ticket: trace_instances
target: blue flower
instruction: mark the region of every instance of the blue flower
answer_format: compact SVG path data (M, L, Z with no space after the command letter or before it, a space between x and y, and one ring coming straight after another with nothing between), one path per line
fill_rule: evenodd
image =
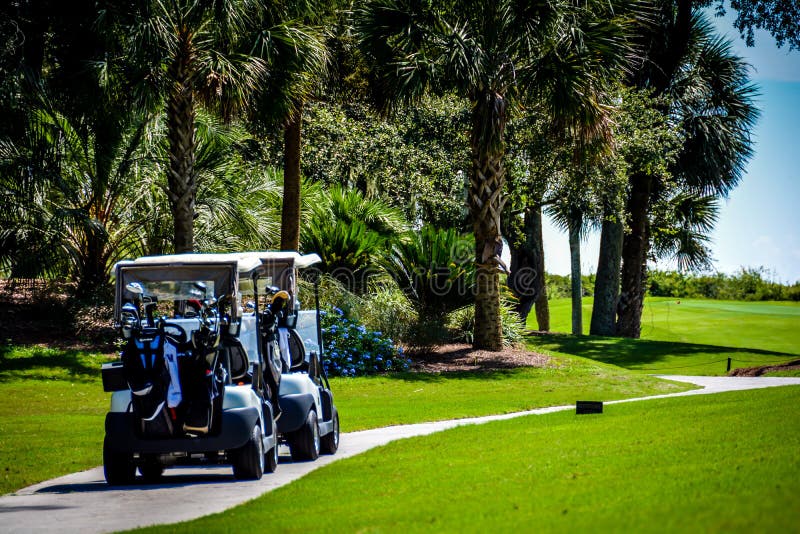
M378 356L377 358L376 356L376 362L381 362L383 361L382 357Z
M344 312L339 308L337 307L333 307L333 311L339 315L340 316L344 316Z

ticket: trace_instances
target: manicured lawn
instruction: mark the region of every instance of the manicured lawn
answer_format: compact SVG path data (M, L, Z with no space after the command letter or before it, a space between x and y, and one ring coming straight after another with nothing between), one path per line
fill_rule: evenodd
M607 400L636 397L691 389L686 385L660 381L648 376L638 375L613 366L565 355L555 358L553 368L523 368L485 373L450 373L443 375L412 373L376 377L333 380L332 385L344 432L383 426L520 411L540 407L571 404L580 399Z
M530 408L573 403L580 398L607 400L686 390L688 385L670 383L580 358L566 356L557 360L554 367L486 373L460 373L447 376L411 373L378 377L331 380L344 431L392 425L518 411ZM101 464L104 417L111 395L102 391L99 369L106 357L102 355L35 347L2 347L0 353L0 494L43 480Z
M702 300L673 299L655 298L646 301L643 317L642 339L637 340L588 336L579 337L551 335L533 338L532 343L539 349L577 355L647 373L703 375L721 375L726 373L727 358L732 358L732 368L747 367L780 363L800 358L800 303L772 302L737 302ZM570 331L570 303L567 298L550 301L551 307L552 331ZM584 301L584 328L588 332L592 300L587 297ZM535 326L535 319L531 316L528 327Z
M66 351L33 347L7 347L0 347L0 495L55 476L94 467L102 463L103 417L108 405L108 394L103 392L99 377L99 368L105 356L78 351Z
M653 401L607 406L603 415L577 416L571 411L459 428L423 437L403 440L333 464L228 512L177 525L148 529L155 532L234 532L246 525L260 525L278 532L483 532L488 531L591 532L795 532L800 521L796 497L800 490L800 425L788 423L796 420L800 386Z

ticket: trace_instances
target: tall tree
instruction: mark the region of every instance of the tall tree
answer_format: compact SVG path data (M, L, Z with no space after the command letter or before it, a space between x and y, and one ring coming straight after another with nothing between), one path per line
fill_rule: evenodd
M120 37L121 51L138 69L142 102L165 106L169 144L168 195L174 220L174 252L191 252L195 248L193 223L196 213L197 172L195 166L197 155L196 116L199 105L229 117L246 107L248 95L258 88L267 72L264 52L255 53L265 5L257 0L237 0L225 2L210 0L175 0L168 2L149 0L134 3L114 0L103 14L103 19L116 29Z
M417 99L430 88L453 90L469 100L472 114L470 141L472 157L468 203L476 244L476 291L474 347L492 350L502 350L499 271L502 237L500 223L505 200L503 192L504 182L505 129L508 121L527 97L537 97L556 119L567 121L578 117L588 124L598 124L605 116L602 95L606 76L611 79L625 58L623 27L608 13L598 12L610 7L608 3L592 2L578 6L571 2L532 2L459 0L441 8L430 3L404 0L374 0L357 11L357 32L361 37L362 48L373 74L372 81L379 106L386 110Z
M696 191L725 196L738 184L751 151L750 131L759 113L753 103L755 91L748 78L749 66L732 52L730 43L716 36L707 20L701 15L686 12L688 2L680 1L677 11L669 1L665 3L658 23L648 28L644 40L649 43L649 56L632 78L636 87L653 89L655 96L668 96L670 106L662 111L679 124L684 141L671 172L677 181ZM652 198L662 186L651 177L640 172L629 174L630 187L627 203L628 231L624 239L620 302L616 333L628 337L639 337L646 279L646 268L651 236L649 215Z
M616 315L619 302L621 269L626 201L630 175L644 176L658 183L667 183L671 177L670 165L674 163L680 140L677 129L663 112L667 102L666 97L654 98L650 90L639 91L630 89L620 88L618 108L614 118L614 157L605 162L604 183L597 190L602 211L601 240L595 284L594 299L590 333L594 335L614 336L616 329Z
M256 97L252 117L261 128L270 129L277 127L283 130L283 191L281 237L280 248L284 250L298 250L300 243L301 199L301 166L303 107L318 89L320 80L325 78L330 55L322 25L335 14L337 4L314 1L284 0L270 3L264 13L258 38L257 53L269 62L269 76Z
M556 141L552 131L552 125L545 122L543 113L530 112L509 124L508 204L504 212L504 225L511 255L510 270L507 281L509 288L517 299L516 310L523 324L527 324L529 312L534 308L538 329L543 332L551 329L546 286L542 212L545 204L544 199L555 176L563 166L564 151Z

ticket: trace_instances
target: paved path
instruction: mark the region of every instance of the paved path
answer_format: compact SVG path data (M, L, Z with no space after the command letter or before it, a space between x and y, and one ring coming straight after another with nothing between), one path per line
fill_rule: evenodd
M573 404L500 415L389 427L342 434L339 452L334 456L323 456L315 462L293 463L282 449L281 463L274 474L265 475L260 481L234 481L229 466L168 468L161 484L111 488L105 484L101 467L44 482L0 498L0 533L49 531L91 533L110 532L147 525L180 522L227 509L291 482L318 468L340 459L356 455L398 439L429 434L458 426L575 409ZM606 404L670 397L789 385L800 385L800 378L756 377L711 377L661 376L666 379L696 384L704 388L673 394L608 402Z

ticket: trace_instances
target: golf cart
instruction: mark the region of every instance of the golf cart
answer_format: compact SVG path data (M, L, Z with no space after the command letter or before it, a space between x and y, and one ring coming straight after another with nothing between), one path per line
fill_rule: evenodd
M321 452L334 453L338 447L338 417L331 392L320 363L321 339L317 310L301 311L296 288L297 270L319 261L318 256L286 252L251 252L228 254L193 254L147 257L117 263L114 317L124 342L120 361L102 365L103 389L112 392L111 407L105 421L104 468L108 484L128 484L134 482L137 467L146 481L158 480L167 466L189 463L230 463L237 479L258 479L277 468L279 443L288 443L294 460L314 460ZM242 297L249 298L243 308Z

